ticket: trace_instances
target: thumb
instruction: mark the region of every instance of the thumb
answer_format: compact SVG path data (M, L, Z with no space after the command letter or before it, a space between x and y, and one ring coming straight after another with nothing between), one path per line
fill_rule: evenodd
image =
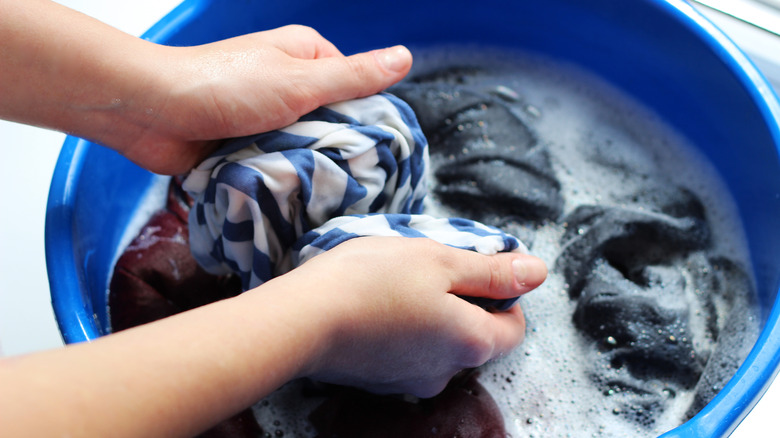
M509 253L501 253L489 256L467 251L470 256L462 258L464 264L457 271L457 275L453 280L451 292L461 295L494 299L514 298L536 288L543 283L547 275L547 267L541 259L527 254Z
M376 94L401 80L411 70L412 60L411 52L405 46L395 46L388 48L366 52L344 57L327 57L307 61L314 63L320 74L309 76L310 84L314 89L313 95L318 97L320 105Z

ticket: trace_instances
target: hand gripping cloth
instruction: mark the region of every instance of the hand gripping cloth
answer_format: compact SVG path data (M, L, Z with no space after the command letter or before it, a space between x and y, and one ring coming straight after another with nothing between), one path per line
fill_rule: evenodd
M411 109L405 102L387 93L323 106L284 129L231 140L189 174L182 185L196 201L189 215L190 246L194 257L204 269L213 274L237 273L245 291L287 272L311 258L351 238L363 236L393 236L426 237L448 245L489 254L506 251L526 251L520 240L497 229L466 219L454 218L441 219L422 214L427 181L428 163L427 142Z

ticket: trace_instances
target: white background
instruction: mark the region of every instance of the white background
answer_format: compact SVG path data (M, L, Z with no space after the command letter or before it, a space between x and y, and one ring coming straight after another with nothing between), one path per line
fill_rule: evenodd
M0 199L3 210L0 216L0 355L15 355L63 346L51 308L44 254L44 225L47 196L52 173L65 135L56 132L0 121ZM113 2L102 0L59 0L60 3L85 13L131 34L140 35L177 5L180 0L136 0L132 2ZM705 8L703 10L748 52L767 75L775 80L775 73L780 71L780 53L780 38L728 19ZM777 436L777 413L780 408L780 384L775 384L732 436L737 438Z

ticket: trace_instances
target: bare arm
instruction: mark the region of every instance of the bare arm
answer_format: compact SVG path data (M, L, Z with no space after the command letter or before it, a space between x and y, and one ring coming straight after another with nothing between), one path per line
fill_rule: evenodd
M424 239L361 238L345 243L288 274L240 296L81 345L0 360L0 436L191 436L244 408L291 379L304 375L330 382L355 385L379 392L410 392L424 397L440 391L455 371L478 365L509 350L523 338L524 320L518 307L502 314L491 314L456 297L452 292L502 299L529 291L542 282L547 271L539 259L510 253L489 257L440 245ZM163 173L184 173L213 148L217 139L271 130L289 124L308 111L329 102L372 94L403 78L412 64L408 50L396 48L346 57L311 29L292 26L197 47L177 48L159 46L125 34L47 0L0 0L0 117L68 132L105 144L150 170ZM524 284L514 276L519 265L525 273Z
M203 159L216 145L215 140L267 131L288 125L304 114L323 104L373 94L400 80L411 67L411 55L403 46L345 57L333 45L310 28L290 26L194 47L170 47L158 45L124 33L89 17L48 0L0 0L0 118L59 130L89 139L115 149L140 165L158 173L175 174L185 172Z
M492 314L457 297L453 293L503 298L515 296L538 286L547 274L543 263L534 257L515 254L501 254L491 257L438 244L426 239L386 238L362 238L349 241L295 270L242 295L106 337L92 343L0 361L0 431L7 436L191 436L245 408L293 378L307 376L329 382L353 385L384 393L405 392L427 397L438 393L458 370L480 365L512 349L523 338L524 320L518 305L508 312Z

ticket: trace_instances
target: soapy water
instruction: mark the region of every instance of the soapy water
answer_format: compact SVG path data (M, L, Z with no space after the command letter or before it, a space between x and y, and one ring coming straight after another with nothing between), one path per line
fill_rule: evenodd
M550 267L550 274L543 286L519 299L527 321L526 340L516 350L479 368L473 384L491 396L505 421L501 428L484 427L514 437L656 436L681 424L705 405L732 375L754 343L760 328L750 278L749 259L737 211L724 184L704 157L656 115L597 78L570 65L523 53L454 47L415 51L415 66L408 80L391 90L414 106L431 145L431 185L425 213L440 217L468 217L499 227L517 236ZM280 436L328 436L308 419L330 399L326 391L312 390L309 383L296 380L252 407L261 427Z
M526 152L526 164L544 148L549 161L537 160L531 175L546 175L552 168L562 202L560 216L538 219L506 217L504 209L481 205L475 217L524 238L534 254L544 259L551 269L547 282L519 300L527 319L527 339L514 353L483 366L481 382L499 403L511 436L655 436L682 423L707 402L734 372L756 339L759 328L752 283L746 276L749 260L736 210L726 188L705 158L653 113L588 73L538 57L482 53L465 55L461 49L416 56L416 63L433 82L454 84L454 93L479 91L499 97L535 136ZM621 312L641 295L642 312L668 316L669 301L677 301L670 324L648 324L625 329L638 321L622 322L602 316L597 312ZM692 370L687 382L665 374L686 371L662 360L681 362L680 354L700 355L690 364L705 366L707 357L717 357L709 368ZM594 290L606 276L606 295L623 295L621 303L595 306L596 298L574 289L576 281L585 281L584 289ZM432 187L431 214L462 215L465 208L437 197L437 187ZM729 277L729 285L738 290L701 291L708 269ZM676 221L688 221L693 229L707 232L696 242L668 231ZM611 267L652 249L659 244L654 260L644 260L639 267ZM479 155L503 145L490 143L489 132L483 144L461 152ZM431 144L433 174L450 162L436 153L436 144ZM641 232L603 229L608 225L650 229L648 239ZM439 69L442 64L472 66L456 74ZM687 252L652 241L670 240L671 245L690 246ZM631 355L634 363L651 362L647 370L631 369ZM571 261L591 251L597 253L585 263ZM572 273L573 266L593 273ZM541 192L549 191L549 183L543 180ZM648 290L657 295L675 295L646 298ZM440 93L448 87L433 86ZM475 185L483 184L476 173ZM665 350L660 355L647 349ZM479 116L468 122L480 124ZM701 379L709 388L696 385ZM743 267L734 271L732 262ZM697 211L705 205L707 214Z
M547 282L519 300L527 321L526 341L513 352L482 366L477 380L495 400L502 414L507 435L517 437L656 436L681 424L702 407L732 375L756 339L759 330L751 280L743 277L733 281L741 290L724 292L716 299L702 301L695 269L731 271L731 262L696 264L702 258L718 260L724 254L738 266L735 276L748 271L749 262L738 216L727 190L705 158L656 115L588 73L571 66L530 55L442 48L431 51L415 51L415 69L406 83L418 88L415 77L432 77L430 82L455 84L453 93L437 88L419 97L418 105L431 105L437 98L446 103L434 109L430 125L440 131L429 136L432 174L447 175L447 163L471 154L488 163L501 184L512 184L511 176L501 175L502 163L484 151L503 147L492 140L489 119L481 120L479 115L489 115L491 98L504 103L536 139L527 147L510 145L531 156L539 146L547 150L549 170L543 164L525 173L537 175L553 172L562 204L557 215L555 206L549 207L550 217L528 217L483 203L474 206L452 205L441 179L433 178L425 212L437 216L465 216L496 225L521 238L551 268ZM599 339L578 328L573 320L581 300L574 299L562 267L568 216L582 205L653 212L654 193L665 188L695 194L696 205L705 206L708 235L697 250L703 254L674 253L647 272L670 270L682 265L674 298L677 316L671 325L644 325L630 341L601 333ZM254 408L260 424L274 424L292 436L318 436L304 415L319 404L316 398L301 399L298 386L290 385ZM659 362L662 358L646 351L649 347L664 349L666 345L684 345L668 352L672 361L681 354L693 356L686 381L673 375L681 370L663 363L643 372L620 363L619 349L638 356L636 362ZM439 137L478 129L483 139L453 152L442 153ZM453 200L484 193L473 188L486 183L474 169L462 167L471 177L455 183ZM490 96L490 102L468 102L468 108L447 120L448 101L456 101L477 88ZM390 89L415 106L414 98L400 89ZM666 344L656 343L646 331L654 329ZM588 233L585 227L569 232L579 236ZM707 357L718 363L705 369ZM541 192L550 191L550 184L544 183Z

